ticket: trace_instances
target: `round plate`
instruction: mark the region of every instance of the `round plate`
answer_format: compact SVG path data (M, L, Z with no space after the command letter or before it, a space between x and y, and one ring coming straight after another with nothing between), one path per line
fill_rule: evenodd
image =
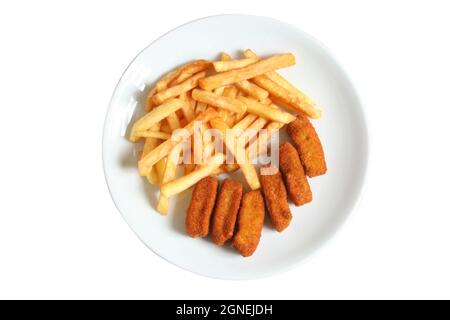
M181 26L158 39L141 52L132 62L117 85L111 100L104 127L103 146L104 169L109 190L116 206L135 233L150 249L163 258L180 267L202 275L225 279L244 279L264 277L292 267L313 252L334 234L350 214L360 194L366 171L368 156L368 140L366 124L362 108L354 88L347 76L326 48L310 36L290 25L270 18L242 15L222 15L200 19ZM137 147L126 139L130 124L143 113L145 97L148 90L160 76L184 62L197 59L217 59L219 54L223 51L236 56L249 47L261 56L291 51L298 58L295 66L280 71L287 79L309 95L323 111L323 118L312 121L322 141L328 166L328 174L310 180L314 198L312 203L299 207L291 206L293 217L291 224L284 232L278 233L266 222L259 246L253 256L244 258L228 245L221 247L214 245L210 239L193 239L186 235L184 227L185 214L191 195L191 190L173 198L168 216L162 216L154 210L158 194L157 188L150 185L137 172Z

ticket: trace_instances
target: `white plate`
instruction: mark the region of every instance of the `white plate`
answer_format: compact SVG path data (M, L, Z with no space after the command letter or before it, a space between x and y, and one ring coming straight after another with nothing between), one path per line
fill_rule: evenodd
M161 37L141 52L128 67L114 91L105 122L103 141L103 156L105 175L114 202L126 221L142 241L159 256L180 267L202 275L225 279L244 279L264 277L290 268L313 252L334 234L350 214L360 194L366 171L368 156L368 141L366 124L361 105L354 88L347 76L327 49L310 36L290 25L269 18L243 15L223 15L209 17L185 24ZM192 192L186 192L172 200L170 214L166 218L154 211L157 191L138 175L136 149L126 138L130 121L141 115L146 92L158 77L174 67L187 61L201 58L215 59L222 50L234 55L246 48L251 48L260 55L267 55L284 52L293 52L297 58L297 66L280 71L288 79L311 96L324 111L323 118L314 123L324 147L328 168L328 174L310 180L314 199L312 203L298 208L291 206L294 217L289 228L282 233L275 232L269 224L265 225L259 247L252 257L244 258L228 246L218 247L208 239L192 239L185 234L184 226L185 212Z

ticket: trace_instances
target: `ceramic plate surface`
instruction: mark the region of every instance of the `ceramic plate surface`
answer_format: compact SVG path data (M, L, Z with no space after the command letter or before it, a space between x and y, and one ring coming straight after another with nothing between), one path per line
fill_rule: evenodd
M223 15L205 18L183 25L161 37L146 48L134 59L123 75L113 94L104 127L103 148L104 169L108 186L114 202L126 221L141 240L159 256L180 267L202 275L225 279L247 279L264 277L292 267L317 249L337 231L349 215L359 197L365 176L368 157L368 141L366 123L361 105L353 86L345 73L327 49L314 39L293 26L269 18L243 15ZM310 179L314 199L312 203L298 208L291 205L293 217L290 227L279 234L266 222L258 249L252 257L244 258L228 245L223 247L215 246L210 239L193 239L186 235L184 226L185 214L192 191L185 192L172 199L169 216L162 216L154 210L158 194L157 189L148 184L137 172L137 147L126 139L130 124L143 113L145 97L148 90L161 75L187 61L197 59L217 59L221 50L236 56L248 47L261 56L285 52L293 52L297 59L297 65L279 72L313 98L323 111L323 118L313 121L324 147L328 168L327 175Z

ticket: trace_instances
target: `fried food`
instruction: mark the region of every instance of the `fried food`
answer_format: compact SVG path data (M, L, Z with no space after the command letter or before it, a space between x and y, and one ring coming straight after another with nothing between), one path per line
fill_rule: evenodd
M130 136L130 141L135 142L140 138L135 133L145 131L149 129L157 124L162 120L170 115L175 113L179 109L188 104L184 101L179 99L170 99L163 104L155 108L134 123Z
M242 68L221 72L199 80L199 86L205 90L210 90L244 80L247 80L270 71L273 71L277 69L291 66L295 64L295 59L294 54L289 53L272 56L266 59L263 59L257 62Z
M197 101L202 102L214 106L218 108L227 110L232 112L241 113L246 111L246 107L244 103L236 99L228 97L218 95L218 94L207 91L196 89L192 90L192 98Z
M179 84L161 91L154 95L152 99L154 104L158 105L162 103L166 100L170 98L178 96L181 94L189 91L196 87L197 87L199 79L204 78L206 74L204 71L196 74L185 80Z
M290 198L297 207L312 201L312 193L298 154L294 146L287 142L282 144L279 149L279 160L280 170L283 176Z
M313 177L325 174L327 170L327 167L321 142L314 128L308 118L304 116L298 116L296 120L290 123L287 127L287 132L292 139L297 150L300 156L301 161L306 173L309 177Z
M194 171L177 179L171 181L165 184L161 185L161 191L166 197L170 197L188 189L202 179L208 176L218 168L219 168L226 158L222 153L218 153L210 158L207 164L202 166Z
M176 137L172 137L172 139L165 140L164 142L150 152L144 157L140 160L138 164L139 172L142 176L146 176L151 169L153 165L163 158L167 156L170 152L184 137L179 137L177 140ZM190 123L184 127L186 133L192 135L194 129L194 125L195 121L202 121L207 122L218 113L214 109L208 108L205 112L201 113Z
M271 95L271 99L275 99L280 102L282 106L290 107L289 109L297 113L305 114L313 118L321 118L321 111L313 106L307 104L299 94L291 92L270 79L265 75L261 75L252 79L252 81L262 88L268 91Z
M206 237L209 232L210 219L212 214L216 197L219 181L218 179L211 177L205 177L197 183L193 191L191 202L187 212L185 224L187 233L192 237Z
M232 246L238 250L242 256L247 257L252 255L255 251L259 243L264 222L265 211L263 198L259 190L255 190L244 194L238 217L238 230L233 239Z
M237 216L243 192L243 185L236 181L229 179L225 179L222 184L217 200L212 223L212 238L213 242L219 245L222 245L233 236Z
M247 113L255 114L266 119L271 119L269 120L285 123L291 122L295 120L295 116L287 112L283 111L279 109L276 109L268 105L263 104L255 100L244 97L238 97L238 99L244 103L247 107Z
M245 58L245 59L217 61L213 62L213 66L216 72L222 72L230 70L242 68L247 66L259 60L256 58Z
M276 172L273 174L260 174L260 180L265 200L268 209L271 222L275 229L279 232L283 231L290 223L292 216L289 208L286 189L280 172L275 168L271 169ZM269 169L270 165L267 165L263 167Z

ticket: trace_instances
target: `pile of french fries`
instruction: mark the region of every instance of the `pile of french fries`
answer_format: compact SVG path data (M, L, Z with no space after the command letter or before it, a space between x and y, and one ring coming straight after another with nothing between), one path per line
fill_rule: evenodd
M259 154L249 150L261 150L261 148L252 148L253 144L268 143L274 133L296 118L295 114L302 114L312 118L319 118L322 114L313 101L279 74L275 70L295 65L295 56L290 53L274 55L264 59L259 57L251 50L246 49L242 58L232 59L227 53L222 53L219 61L199 60L185 64L163 76L149 92L146 102L146 114L134 123L129 138L131 142L145 141L138 167L140 175L146 177L149 183L160 185L160 194L157 209L161 214L167 214L171 197L188 189L206 176L241 170L251 190L260 189L260 182L252 160ZM230 153L236 157L235 163L225 163L226 157L223 153L215 153L214 143L211 139L203 138L200 146L193 140L194 124L197 120L202 122L202 130L213 128L221 132L223 137L222 142ZM189 139L189 146L200 147L207 156L205 161L180 164L184 146ZM257 133L255 139L246 139L245 142L236 143L236 137L229 137L225 134L228 129L250 130ZM177 168L181 165L185 166L183 174L177 178ZM175 134L181 127L186 134L180 136Z

